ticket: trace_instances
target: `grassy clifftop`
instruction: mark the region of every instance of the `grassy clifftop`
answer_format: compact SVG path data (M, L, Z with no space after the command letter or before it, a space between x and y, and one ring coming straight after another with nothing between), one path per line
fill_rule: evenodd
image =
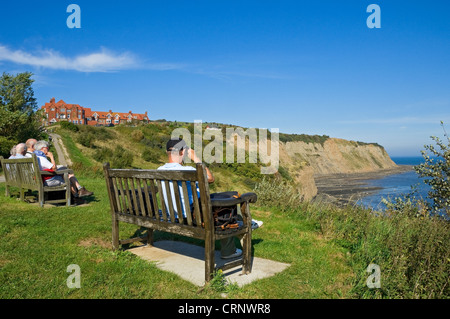
M186 123L159 121L145 125L133 127L131 126L101 127L77 126L66 123L49 127L49 130L59 134L72 160L73 168L81 174L89 176L103 176L102 163L109 161L112 167L119 168L155 169L165 163L167 156L165 150L166 143L175 129L185 129L193 135L194 129L193 123ZM213 191L237 190L241 192L250 191L258 181L262 180L261 163L252 164L248 163L227 163L213 163L208 165L213 171L216 181L210 186ZM281 168L279 172L269 178L276 178L289 179L286 171ZM203 132L206 128L207 124L203 124ZM203 142L204 148L209 142Z

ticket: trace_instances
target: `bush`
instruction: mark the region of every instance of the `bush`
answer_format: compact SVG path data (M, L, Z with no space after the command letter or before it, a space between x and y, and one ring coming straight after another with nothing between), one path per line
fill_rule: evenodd
M401 211L389 210L383 214L355 206L349 206L342 208L331 206L319 206L315 204L309 204L307 209L302 212L312 220L318 223L323 236L332 240L348 250L348 260L354 271L355 275L352 284L352 291L357 298L448 298L450 294L449 278L450 266L450 226L447 220L437 217L415 217L417 210L412 206ZM366 270L370 264L377 264L380 268L381 289L368 289L367 284L368 274Z
M0 156L4 156L4 158L9 158L10 154L10 151L13 147L14 146L18 144L19 143L15 140L11 140L3 136L0 136Z
M437 143L438 149L433 145L425 145L426 150L430 152L433 157L429 156L426 151L422 151L422 153L425 163L415 166L415 170L420 177L425 177L424 182L432 187L428 194L428 198L432 201L427 204L431 213L441 213L449 217L450 207L450 139L447 134L444 127L443 122L441 122L444 132L446 138L446 142L434 136L430 137Z
M142 131L140 130L136 130L131 133L131 137L134 141L138 142L142 140L144 137L144 135Z
M145 161L154 163L158 163L160 162L161 152L157 150L148 148L146 148L142 153L142 157Z
M79 135L77 141L82 145L89 148L93 147L95 138L95 136L91 133L85 134L83 133Z
M256 184L253 190L258 196L258 203L264 206L276 207L284 211L295 209L297 209L302 202L302 197L298 190L294 187L288 182L279 178L270 179L265 177L263 177L262 181L257 183Z
M109 162L112 168L130 168L132 164L133 160L132 154L125 150L122 146L118 145L114 150L107 148L101 148L92 156L95 160L102 163Z
M131 153L127 152L124 148L119 145L115 147L115 149L111 158L111 167L116 168L130 168L133 160L133 157Z
M110 161L113 156L113 152L111 149L107 148L101 148L96 152L95 152L93 156L94 160L95 160L102 163L108 161Z
M69 130L74 132L78 132L79 131L79 127L73 123L72 122L64 121L60 121L60 127L63 129Z

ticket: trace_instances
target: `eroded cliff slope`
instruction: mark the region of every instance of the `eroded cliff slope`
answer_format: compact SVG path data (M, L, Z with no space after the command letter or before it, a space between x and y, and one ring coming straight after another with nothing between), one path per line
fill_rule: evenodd
M283 168L287 169L290 175L299 185L300 190L305 199L312 199L317 193L317 188L314 181L314 176L339 173L352 173L369 172L393 168L397 166L391 159L382 146L375 144L370 144L345 140L336 138L329 138L321 143L309 143L301 141L296 141L280 143L280 164Z

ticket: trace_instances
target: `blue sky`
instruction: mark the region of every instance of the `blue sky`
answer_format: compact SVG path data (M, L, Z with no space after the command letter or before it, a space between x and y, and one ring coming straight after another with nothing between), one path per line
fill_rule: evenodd
M424 144L431 144L430 135L444 136L439 121L450 122L450 2L446 0L430 1L379 0L313 1L138 1L102 1L2 1L0 5L0 72L14 73L33 71L35 95L40 106L53 97L101 111L148 112L151 118L184 121L202 120L260 128L277 128L284 133L314 134L382 144L391 156L419 156ZM81 7L81 29L67 28L67 6L73 3ZM379 5L381 12L381 29L367 28L367 6L373 3Z

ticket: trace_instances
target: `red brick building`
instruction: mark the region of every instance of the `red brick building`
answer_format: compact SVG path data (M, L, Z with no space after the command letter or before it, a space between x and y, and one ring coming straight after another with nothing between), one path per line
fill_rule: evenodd
M41 107L45 113L45 125L47 125L61 121L68 121L75 124L88 125L104 125L115 124L113 125L132 123L148 123L149 119L147 113L143 114L138 114L131 111L127 113L112 112L112 109L107 112L97 111L93 111L89 108L83 107L77 104L69 104L61 100L56 103L53 97L50 101Z

